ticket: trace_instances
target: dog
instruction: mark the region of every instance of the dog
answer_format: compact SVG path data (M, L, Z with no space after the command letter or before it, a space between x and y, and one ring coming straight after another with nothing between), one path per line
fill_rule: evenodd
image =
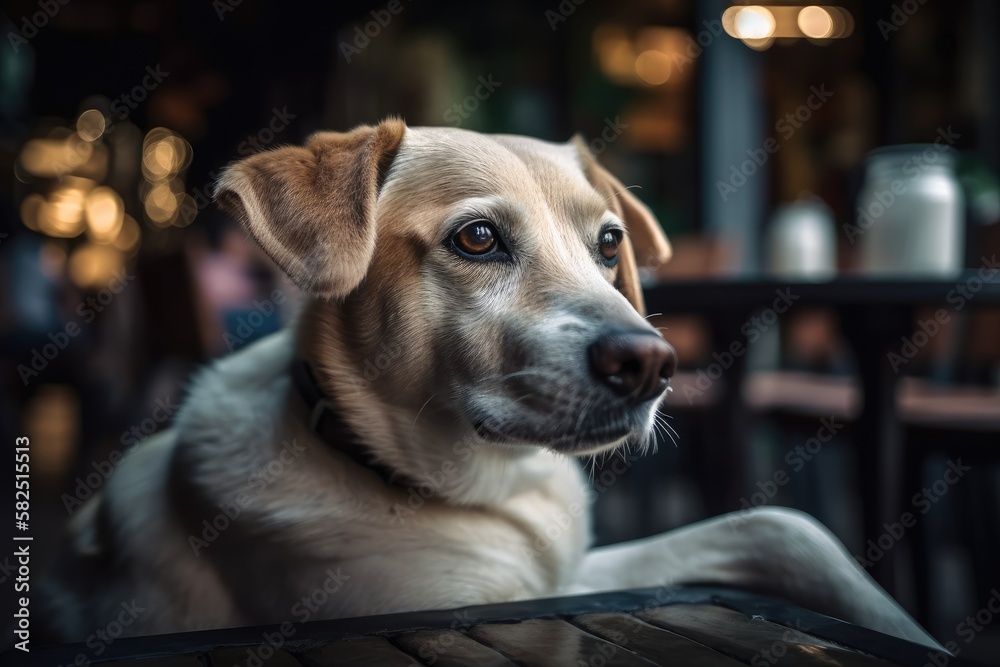
M81 640L121 614L122 604L139 609L123 630L134 635L391 613L611 590L698 582L739 586L921 644L939 646L859 566L832 534L808 516L791 510L761 508L740 517L738 530L723 516L640 541L590 550L588 487L579 458L650 442L676 364L675 351L645 319L639 267L669 260L672 248L649 209L597 161L578 137L563 145L512 135L485 135L459 129L418 128L390 119L342 133L319 132L301 147L284 147L251 156L228 167L217 184L217 203L242 222L248 233L307 296L294 325L216 363L196 376L172 428L134 447L97 496L78 511L68 527L67 546L47 584L48 608L42 615L60 641Z

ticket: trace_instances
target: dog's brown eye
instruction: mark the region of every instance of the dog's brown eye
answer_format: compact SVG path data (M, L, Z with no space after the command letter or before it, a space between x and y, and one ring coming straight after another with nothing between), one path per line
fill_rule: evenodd
M497 245L497 234L495 229L489 222L478 220L467 225L457 232L453 238L455 246L461 251L470 255L483 255L494 249Z
M622 232L615 229L604 230L599 241L599 251L606 265L613 266L617 261L619 248L622 238Z

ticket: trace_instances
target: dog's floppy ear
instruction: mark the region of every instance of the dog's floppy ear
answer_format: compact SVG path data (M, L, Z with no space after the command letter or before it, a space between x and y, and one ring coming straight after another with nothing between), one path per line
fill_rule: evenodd
M262 248L304 292L328 299L341 299L358 286L366 274L375 249L376 232L374 214L377 194L387 171L401 144L406 128L401 120L389 119L376 126L360 126L347 133L320 132L311 136L304 147L286 147L257 154L228 166L216 186L215 197L221 208L238 219Z
M632 304L640 314L645 314L645 310L638 270L639 265L655 267L668 261L672 255L672 248L660 225L650 210L607 170L599 164L580 135L575 135L571 141L581 155L584 173L595 189L607 199L612 210L622 219L628 230L628 236L620 246L617 288Z

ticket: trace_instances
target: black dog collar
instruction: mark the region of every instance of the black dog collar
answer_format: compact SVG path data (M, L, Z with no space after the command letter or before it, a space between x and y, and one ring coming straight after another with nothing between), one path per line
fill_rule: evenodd
M394 485L395 472L389 467L378 461L371 449L363 444L355 433L341 417L336 405L332 399L323 394L316 381L308 362L297 358L292 364L291 372L293 381L300 395L304 400L309 412L309 426L330 447L348 456L358 464L373 471L388 485Z

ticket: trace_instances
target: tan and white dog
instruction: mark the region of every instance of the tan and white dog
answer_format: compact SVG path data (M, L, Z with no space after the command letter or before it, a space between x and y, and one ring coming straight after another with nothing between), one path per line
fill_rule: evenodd
M127 631L142 634L440 608L612 589L696 582L730 583L930 646L935 642L874 583L827 530L802 513L762 508L742 518L736 531L721 517L635 543L588 550L588 486L574 457L648 442L675 363L673 350L644 318L636 259L668 260L671 248L648 209L594 160L580 140L559 145L517 136L488 136L456 129L408 128L398 119L344 133L319 132L303 147L285 147L250 157L229 167L218 185L217 199L308 296L294 326L216 364L198 375L172 429L135 447L102 491L73 517L68 546L49 582L49 608L43 615L61 640L80 640L121 613L122 603L140 607Z

